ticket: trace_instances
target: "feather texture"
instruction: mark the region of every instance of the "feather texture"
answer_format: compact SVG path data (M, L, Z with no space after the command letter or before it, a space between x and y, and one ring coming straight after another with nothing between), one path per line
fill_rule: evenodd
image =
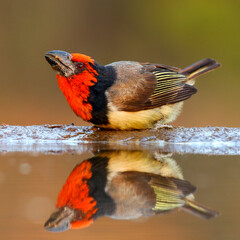
M176 103L187 99L193 94L197 92L197 89L194 87L184 83L182 82L186 81L186 77L183 75L175 72L163 71L158 71L156 70L152 72L156 76L157 80L156 88L152 95L149 97L150 103L146 108L150 108L163 106L163 105Z

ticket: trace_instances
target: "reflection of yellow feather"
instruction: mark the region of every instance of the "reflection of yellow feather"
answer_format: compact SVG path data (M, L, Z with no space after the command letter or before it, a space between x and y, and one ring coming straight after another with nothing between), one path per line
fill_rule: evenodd
M173 177L183 179L182 173L179 167L176 162L172 159L168 157L164 157L164 154L161 158L159 157L155 158L153 155L146 151L126 151L122 150L120 151L110 151L102 152L97 156L105 157L109 157L108 169L109 173L108 176L108 180L111 180L114 176L120 172L133 171L152 173L167 177Z
M172 104L162 106L162 107L134 112L120 111L113 105L111 104L108 105L109 109L110 109L108 115L109 120L109 124L107 125L99 125L99 127L104 128L118 129L122 130L137 129L144 129L153 127L153 125L157 122L162 120L162 124L165 124L174 121L178 115L179 115L183 105L183 101L178 103Z

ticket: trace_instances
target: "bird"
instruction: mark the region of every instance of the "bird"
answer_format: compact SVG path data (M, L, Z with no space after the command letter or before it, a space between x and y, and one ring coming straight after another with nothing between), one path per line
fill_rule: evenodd
M73 169L59 193L56 205L57 209L46 222L44 226L45 229L52 232L58 232L65 231L69 229L79 229L90 226L96 219L103 216L107 216L114 219L125 220L136 219L142 217L146 217L173 212L181 209L196 216L208 219L218 216L218 212L196 202L193 193L197 189L189 182L184 180L182 172L175 160L168 155L137 150L119 150L117 151L109 150L97 152L94 157L88 159L79 164Z
M213 59L207 58L193 64L183 69L162 64L141 63L134 61L118 61L103 66L99 64L92 58L86 55L78 53L70 53L59 50L54 50L46 53L45 58L51 66L57 73L58 84L66 99L72 109L76 115L100 128L120 130L141 130L155 127L160 128L175 120L182 110L183 102L198 91L194 86L195 78L221 66Z

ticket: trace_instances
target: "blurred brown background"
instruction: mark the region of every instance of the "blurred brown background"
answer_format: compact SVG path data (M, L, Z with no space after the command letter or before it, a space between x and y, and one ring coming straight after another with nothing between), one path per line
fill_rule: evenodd
M240 118L239 107L240 98L239 94L240 78L239 80L240 5L240 1L226 0L180 1L176 0L168 1L139 1L105 0L101 1L45 0L38 1L26 0L19 1L15 0L1 0L0 17L0 106L1 110L0 123L24 125L52 123L69 123L74 122L77 126L84 123L74 115L58 87L55 74L44 59L44 53L51 50L57 49L88 54L103 65L116 60L131 60L157 62L175 66L184 67L206 57L214 58L222 64L221 68L198 79L197 83L198 93L186 102L183 113L173 125L194 126L226 126L239 127Z

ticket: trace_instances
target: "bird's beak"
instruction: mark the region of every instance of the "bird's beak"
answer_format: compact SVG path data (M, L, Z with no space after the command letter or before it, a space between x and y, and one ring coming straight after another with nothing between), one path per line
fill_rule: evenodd
M75 213L73 209L66 206L58 209L56 212L52 213L50 217L44 225L44 228L49 231L54 232L60 232L65 231L71 228L71 223L75 217Z
M72 59L72 55L64 51L56 50L52 50L54 51L47 52L45 55L46 60L48 61L52 68L58 72L58 74L68 77L74 74L75 74L75 72L76 68L74 64L71 60Z

